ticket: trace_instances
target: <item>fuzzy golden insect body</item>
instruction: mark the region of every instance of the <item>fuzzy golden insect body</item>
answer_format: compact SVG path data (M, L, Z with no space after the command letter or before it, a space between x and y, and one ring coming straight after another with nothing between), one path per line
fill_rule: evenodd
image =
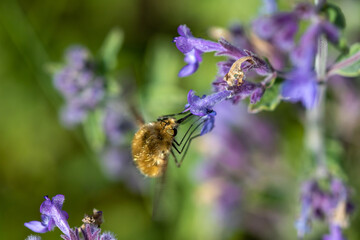
M163 175L166 169L173 142L177 131L178 124L174 118L170 118L148 123L141 126L141 127L135 135L132 142L132 153L133 159L137 167L145 176L152 177L159 177Z

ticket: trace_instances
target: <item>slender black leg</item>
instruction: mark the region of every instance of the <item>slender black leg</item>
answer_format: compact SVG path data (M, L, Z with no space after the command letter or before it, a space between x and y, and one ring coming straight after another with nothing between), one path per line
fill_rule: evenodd
M158 120L159 121L167 118L170 117L181 115L185 114L185 112L181 112L179 113L166 115L158 117L157 121Z
M198 134L194 136L189 139L187 146L184 153L183 154L179 163L178 162L179 167L180 167L186 155L190 145L191 141L196 138L200 136L200 134Z
M179 144L174 138L174 142L179 146L181 146L181 145L183 141L186 137L188 133L189 133L191 129L194 125L195 124L200 120L203 118L198 118L197 120L192 123L182 138Z
M180 155L181 153L178 149L176 145L173 143L172 146Z
M194 132L206 121L203 121L197 125L192 131L189 136L185 142L185 143L180 151L176 148L174 144L173 145L173 146L178 153L180 154L184 153L183 154L181 158L180 162L177 163L177 166L180 167L186 155L190 145L191 141L195 138L200 136L200 134L193 136Z
M172 149L170 150L172 151L170 151L174 159L175 163L177 167L180 167L180 165Z
M197 129L203 124L205 124L203 123L207 120L205 120L201 122L194 128L189 136L185 142L181 150L180 149L180 153L182 153L186 146L187 145L189 144L189 141L191 141L192 136Z

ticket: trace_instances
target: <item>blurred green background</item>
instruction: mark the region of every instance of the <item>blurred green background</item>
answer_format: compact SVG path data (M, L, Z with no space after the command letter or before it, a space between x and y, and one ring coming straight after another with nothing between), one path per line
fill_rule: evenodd
M118 58L120 71L131 73L138 92L138 106L148 122L160 115L179 111L186 102L187 91L192 88L200 94L211 92L210 84L216 73L215 65L218 59L207 53L199 72L188 78L180 79L176 75L183 65L183 56L171 41L177 34L176 30L179 24L187 24L195 36L207 38L207 29L212 26L226 27L235 22L249 24L258 14L261 1L211 0L186 0L178 1L156 0L84 0L80 1L12 0L1 0L0 5L0 239L23 239L32 232L22 224L32 220L40 220L39 208L44 195L64 194L66 199L63 209L69 213L69 226L80 226L84 213L90 214L94 207L103 211L105 219L102 229L114 232L119 239L222 239L230 236L213 235L215 230L200 214L196 215L196 206L192 199L195 186L188 180L199 154L194 144L185 165L180 169L170 169L172 193L169 204L174 216L166 223L153 223L151 219L151 196L142 196L129 190L120 182L110 181L102 171L96 157L87 144L80 128L74 131L63 128L58 120L58 112L62 104L62 99L53 87L51 76L45 71L48 63L62 61L64 51L69 45L80 44L87 46L94 54L98 50L107 33L114 27L119 27L124 31L125 39ZM280 201L272 206L285 216L275 224L280 239L297 239L293 224L298 212L298 186L301 181L302 160L303 129L301 125L303 114L301 107L283 103L275 112L259 114L280 127L278 135L279 143L277 164L268 174L281 175L286 187L274 198ZM355 204L359 198L357 194L360 184L359 178L360 134L358 123L348 139L340 139L335 122L329 129L329 136L344 148L343 165L354 190ZM345 33L351 43L359 39L360 5L358 1L345 0L340 3L349 23ZM348 232L349 239L360 239L360 218L356 215ZM262 239L247 236L245 230L229 237L233 239ZM43 239L59 239L59 229L43 235ZM292 1L280 1L280 9L288 11ZM254 191L249 199L262 197ZM264 209L269 205L257 206ZM318 234L312 239L320 239ZM264 239L275 239L269 236ZM330 114L338 114L331 110Z

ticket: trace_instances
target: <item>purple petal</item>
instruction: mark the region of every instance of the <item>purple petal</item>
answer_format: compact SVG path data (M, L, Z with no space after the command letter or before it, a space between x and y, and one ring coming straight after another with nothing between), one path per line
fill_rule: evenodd
M208 115L207 119L204 123L204 125L201 131L200 136L201 136L209 132L214 128L215 118L216 112L212 112L212 113Z
M340 227L333 224L330 227L330 234L326 235L324 235L323 240L346 240L346 238L342 235L342 231Z
M298 69L289 74L287 80L283 83L282 90L282 96L287 100L293 102L301 101L304 106L309 109L313 107L317 101L318 95L316 75L314 71L310 71Z
M40 233L44 233L48 231L48 230L47 226L44 226L41 222L37 221L30 221L32 222L28 222L24 224L25 226L26 227L33 231L34 232Z
M230 88L228 88L232 93L232 99L234 103L236 103L250 96L251 96L251 102L254 103L259 100L262 96L265 90L263 86L259 83L254 83L247 81L244 80L242 84L239 86L234 86Z
M191 37L193 36L190 29L185 25L181 25L178 27L178 31L179 35L186 37Z
M310 25L301 38L299 43L295 50L291 55L291 59L294 65L300 68L305 68L312 69L317 49L318 39L320 35L324 33L330 41L334 42L338 42L339 35L338 30L330 23L326 21L323 21Z
M235 46L224 39L220 39L219 42L223 48L222 50L217 51L215 55L218 56L226 56L238 59L247 55L244 51Z
M205 95L201 98L195 95L193 91L191 89L188 94L188 100L190 107L190 112L195 115L200 116L204 116L210 114L213 110L214 105L222 101L231 96L231 92L229 91L224 91L212 94L207 96Z
M61 209L65 199L64 195L59 194L57 195L52 198L52 203L53 201L54 206L60 209Z
M108 233L104 233L100 236L100 240L116 240L115 236L111 233L107 232Z
M291 50L294 44L294 39L295 35L298 30L298 25L299 21L296 15L292 12L288 13L279 13L274 15L270 17L261 17L253 22L253 27L254 31L259 37L272 43L277 47L283 51L287 51Z
M265 87L259 87L255 89L251 95L250 100L251 104L253 104L259 101L265 92Z
M70 47L66 52L65 59L66 57L67 62L75 68L78 69L85 67L85 65L90 56L90 55L86 48L85 48L81 46L72 46L74 47Z
M277 27L271 17L261 17L253 21L252 27L255 33L261 38L265 40L267 40L271 38L274 34L277 29Z
M322 30L325 34L328 40L334 43L337 43L339 40L340 34L338 29L334 25L327 21L323 21L322 24Z
M193 49L193 50L185 54L185 56L184 61L189 64L185 66L180 70L180 71L178 75L180 77L185 77L190 75L196 72L198 68L200 63L202 60L201 56L201 52L195 49Z

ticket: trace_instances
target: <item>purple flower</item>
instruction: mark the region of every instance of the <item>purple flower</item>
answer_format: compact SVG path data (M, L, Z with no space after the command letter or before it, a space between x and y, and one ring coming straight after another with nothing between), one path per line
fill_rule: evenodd
M82 122L86 117L89 111L97 107L104 97L105 95L105 80L100 76L96 76L95 62L91 59L88 51L82 47L72 47L67 50L65 58L66 60L66 64L63 69L62 69L54 75L54 85L63 95L66 101L64 109L62 112L62 119L64 124L68 126L72 126Z
M62 235L61 237L65 240L116 240L116 239L112 233L107 233L109 232L103 233L101 235L101 230L95 226L91 224L86 224L84 229L82 228L81 227L81 232L83 236L84 237L80 237L79 232L77 228L73 229L70 230L70 234L68 236Z
M134 129L134 125L126 113L126 109L122 106L121 105L114 102L113 104L108 104L106 110L103 125L105 132L106 136L109 140L112 146L118 146L124 143L126 139L127 134L133 130Z
M25 223L24 225L31 230L38 233L44 233L53 230L55 226L59 228L66 236L70 236L69 235L70 228L67 221L69 215L64 211L62 210L62 206L65 198L63 195L56 195L50 200L49 196L45 196L45 201L41 204L40 209L41 217L42 221L33 221Z
M85 48L81 46L72 46L66 50L65 58L68 63L75 69L83 69L89 61L90 55L89 51Z
M194 73L198 68L199 64L202 60L201 55L205 52L221 51L223 50L222 46L218 43L207 40L202 39L193 37L189 28L185 25L180 25L178 28L179 37L175 37L174 40L178 49L185 55L185 62L189 64L182 68L179 73L179 77L185 77L190 75Z
M294 37L298 30L299 21L300 19L309 18L314 12L314 7L311 5L306 3L298 4L292 12L282 12L276 13L271 16L264 16L257 19L253 22L253 27L254 31L260 38L269 42L275 46L279 49L287 52L293 49L294 45Z
M320 35L324 34L329 41L335 43L339 40L339 33L336 27L327 21L322 20L309 26L301 38L299 44L291 54L291 59L294 65L302 70L307 69L313 69L314 62L318 44L318 39Z
M346 240L346 238L342 235L342 231L340 227L336 225L332 224L330 227L330 234L325 235L323 236L323 240Z
M318 97L318 91L317 87L316 74L313 70L295 69L287 75L286 80L282 86L282 96L287 100L292 102L296 102L300 101L307 109L312 108L316 104Z
M288 51L292 49L294 45L294 37L298 29L298 20L297 16L293 13L279 13L270 17L265 16L257 19L253 22L253 27L254 31L260 38L265 40L273 44L283 51Z
M188 103L185 108L187 109L183 112L189 111L194 115L201 116L205 116L212 113L213 111L213 107L218 103L222 101L231 96L231 92L226 90L208 95L209 96L204 95L200 98L199 96L196 96L194 91L190 90L188 94Z
M232 99L233 103L237 103L242 100L248 97L250 97L250 102L253 104L260 100L263 95L265 91L265 86L260 83L254 83L247 81L244 80L242 84L233 86L228 86L227 82L222 79L218 79L217 81L213 82L214 92L223 91L226 89L232 93L228 99Z
M230 228L234 228L238 227L239 221L241 216L239 210L241 205L241 189L235 184L229 181L227 182L223 182L220 187L221 187L221 191L219 196L217 200L217 213L221 219L224 224L225 225L226 225Z
M212 109L216 104L222 101L231 96L231 92L226 90L208 95L209 96L203 95L202 97L196 96L193 90L190 90L188 94L188 104L186 104L184 112L190 111L194 115L202 117L204 124L201 131L200 135L203 135L209 132L214 128L215 118L216 112Z
M301 198L302 204L302 208L300 216L296 224L299 237L303 237L306 233L310 231L309 224L314 220L318 220L327 221L331 228L331 234L325 237L329 237L324 239L330 240L341 239L341 230L337 227L346 227L348 216L354 210L348 196L348 191L346 187L339 179L333 178L330 183L329 189L322 189L316 180L312 180L308 181L303 184L302 194Z

